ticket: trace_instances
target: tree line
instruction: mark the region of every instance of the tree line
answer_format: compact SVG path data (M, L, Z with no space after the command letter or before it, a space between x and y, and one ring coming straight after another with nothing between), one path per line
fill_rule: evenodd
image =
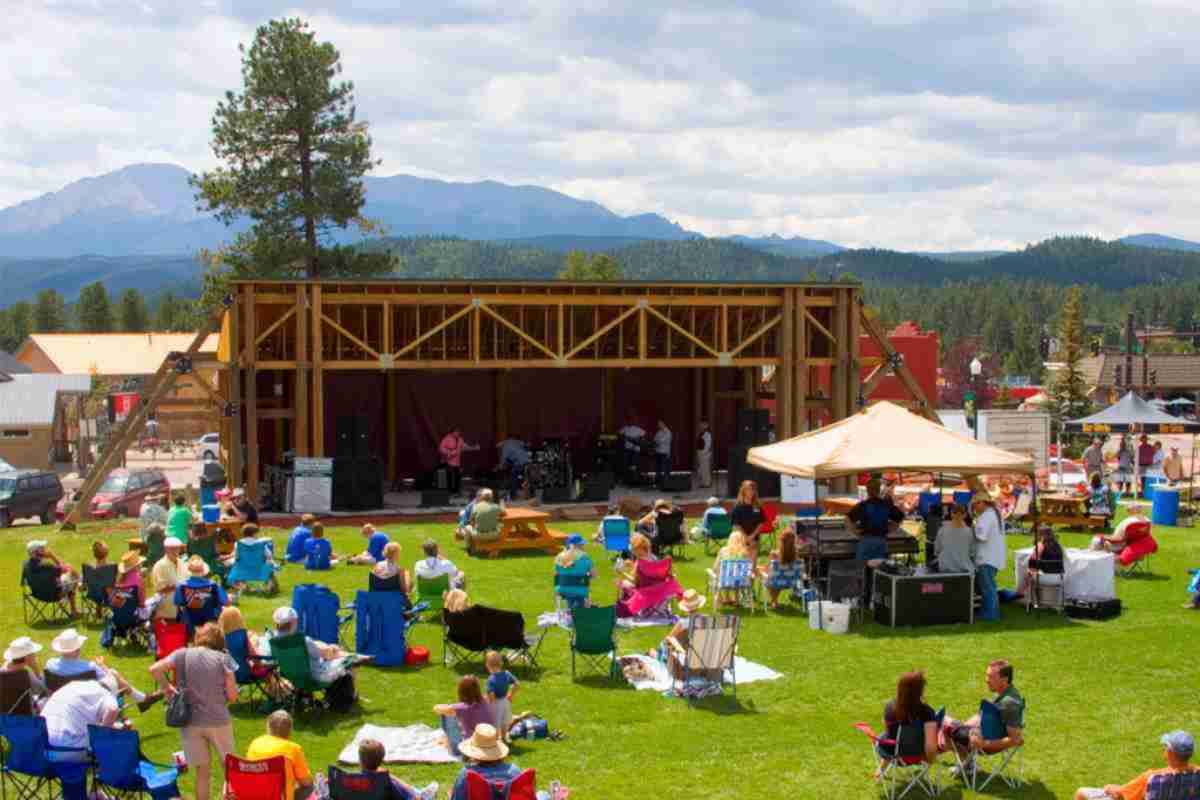
M0 310L0 349L14 353L31 333L84 332L99 333L122 332L133 333L151 331L184 332L194 331L200 322L197 301L166 291L148 301L138 289L128 288L113 299L102 282L97 281L81 288L77 302L68 304L58 291L50 289L41 290L33 302L21 301Z

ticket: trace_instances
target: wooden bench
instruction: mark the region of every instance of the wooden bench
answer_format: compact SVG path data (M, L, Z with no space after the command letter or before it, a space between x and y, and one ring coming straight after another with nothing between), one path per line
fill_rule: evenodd
M550 514L526 508L507 508L501 522L499 538L489 541L478 541L468 551L475 555L497 558L502 551L543 550L552 555L559 553L565 547L566 533L547 528L545 523L551 519Z

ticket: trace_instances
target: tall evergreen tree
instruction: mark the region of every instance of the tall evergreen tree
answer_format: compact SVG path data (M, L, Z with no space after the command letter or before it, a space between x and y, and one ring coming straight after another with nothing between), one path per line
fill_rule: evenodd
M1091 403L1086 394L1086 385L1080 367L1084 352L1081 300L1081 293L1079 287L1072 287L1067 293L1060 318L1058 331L1059 347L1057 359L1062 365L1056 373L1051 387L1052 409L1056 424L1061 425L1062 421L1082 417L1090 410Z
M143 332L149 329L149 312L142 294L136 289L131 287L125 290L120 297L118 308L119 328L125 332Z
M68 316L64 299L55 289L45 289L38 293L36 303L33 310L32 332L43 333L63 332L67 329Z
M106 288L102 282L97 281L81 288L77 307L78 327L81 332L101 333L114 331L114 320L112 306Z

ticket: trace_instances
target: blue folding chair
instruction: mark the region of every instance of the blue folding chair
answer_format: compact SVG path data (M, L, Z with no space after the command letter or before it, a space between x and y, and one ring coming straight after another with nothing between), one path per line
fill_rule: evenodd
M108 727L88 725L89 742L95 762L93 789L102 789L108 797L120 798L140 798L147 795L154 800L167 800L181 796L176 783L178 769L148 760L141 751L139 734L133 730L120 730Z
M330 765L327 769L327 775L330 800L417 800L412 794L400 789L396 786L388 772L384 771L366 772L349 772Z
M618 556L628 551L632 533L630 520L622 516L606 516L602 521L602 528L605 550Z
M56 796L55 787L59 789L63 800L86 800L86 774L88 766L85 748L59 748L49 746L45 718L38 716L5 715L0 715L0 736L6 743L0 768L0 793L7 800L10 796L16 800L36 800L48 796ZM50 759L52 755L69 757L70 753L85 759L76 762Z
M343 609L338 595L325 586L317 584L299 584L293 589L292 604L299 618L299 630L310 638L330 644L338 643L341 639L341 629L354 618L353 609Z
M739 606L746 604L753 610L759 603L758 586L751 559L720 559L718 573L709 567L706 571L709 581L709 593L713 598L715 608L721 605L721 593L733 593Z
M249 644L248 632L244 629L225 633L225 642L227 650L234 661L237 668L234 674L237 685L247 689L248 700L253 701L257 700L266 703L271 699L267 689L276 679L276 668L271 659L250 655Z
M955 505L961 505L965 507L970 507L973 492L967 490L963 491L953 491L953 500Z
M276 566L270 557L268 547L270 542L264 538L252 542L243 540L237 542L235 552L235 560L226 577L227 584L262 583L268 593L279 588L275 577Z
M374 663L379 666L391 666L404 664L407 651L406 638L408 604L403 594L398 592L372 592L359 590L355 597L355 653L374 656Z

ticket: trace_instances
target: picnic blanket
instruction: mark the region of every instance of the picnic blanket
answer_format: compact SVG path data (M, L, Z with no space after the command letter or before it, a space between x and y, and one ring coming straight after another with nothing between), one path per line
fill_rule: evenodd
M674 615L635 617L617 618L617 626L621 628L633 628L663 626L672 626L678 621L678 617ZM573 626L570 611L563 611L550 611L540 614L536 626L540 628L559 627L569 629Z
M344 747L338 757L340 763L358 765L358 743L368 738L380 741L385 746L385 763L450 763L458 761L448 752L442 731L424 724L415 724L402 727L387 727L365 724L359 728L351 742Z
M629 659L635 659L643 665L643 672L647 677L629 681L636 690L652 690L660 692L672 691L673 683L665 664L652 657L641 654L620 656L622 661ZM736 684L741 685L759 681L780 679L783 675L761 664L749 661L739 656L735 656ZM727 673L726 680L730 679Z

